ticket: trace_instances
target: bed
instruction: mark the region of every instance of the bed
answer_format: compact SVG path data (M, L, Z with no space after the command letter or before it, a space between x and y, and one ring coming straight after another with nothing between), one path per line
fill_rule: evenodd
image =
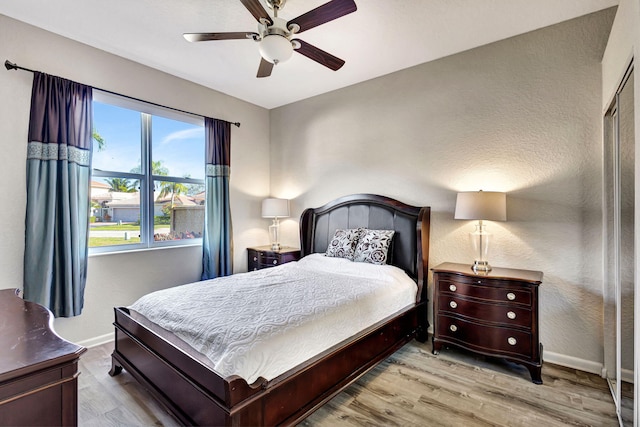
M135 378L184 425L289 425L296 424L413 338L423 341L427 340L427 282L429 242L430 208L411 206L384 196L361 194L340 198L321 207L304 210L300 220L301 252L303 259L313 259L307 255L324 253L336 229L364 228L395 231L389 257L390 263L405 272L416 284L415 302L389 315L269 380L261 377L250 383L238 375L223 375L213 368L210 360L172 332L161 327L135 311L125 307L115 307L115 349L112 355L111 375L116 375L124 368ZM245 275L251 281L251 272Z

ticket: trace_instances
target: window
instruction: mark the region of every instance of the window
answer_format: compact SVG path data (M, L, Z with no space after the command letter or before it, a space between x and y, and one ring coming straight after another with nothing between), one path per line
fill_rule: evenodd
M203 118L182 113L94 90L93 113L94 134L91 191L92 215L90 219L89 246L92 253L181 244L192 244L202 237L204 222L204 200L205 148Z

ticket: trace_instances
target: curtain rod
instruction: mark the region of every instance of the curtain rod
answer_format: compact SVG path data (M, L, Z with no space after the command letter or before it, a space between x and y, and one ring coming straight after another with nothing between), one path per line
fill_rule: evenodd
M96 89L110 94L119 96L127 98L133 100L145 103L159 107L168 109L179 112L203 117L202 115L183 110L177 108L169 107L156 103L125 95L112 91L94 87ZM27 68L23 67L9 61L10 60L5 60L4 66L8 70L22 70L34 73L37 71ZM239 122L228 122L240 128L241 123Z

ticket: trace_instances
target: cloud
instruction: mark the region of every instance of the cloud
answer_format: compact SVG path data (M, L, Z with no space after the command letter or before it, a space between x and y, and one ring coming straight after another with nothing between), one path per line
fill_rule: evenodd
M178 141L199 138L203 137L204 128L200 127L190 129L173 132L165 137L160 141L160 144L163 145Z

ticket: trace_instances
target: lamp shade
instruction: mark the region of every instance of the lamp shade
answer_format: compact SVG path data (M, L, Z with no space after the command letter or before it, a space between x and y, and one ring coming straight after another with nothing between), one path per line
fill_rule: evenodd
M278 34L271 34L264 37L260 43L259 48L262 57L269 62L276 64L287 61L292 55L293 51L293 47L290 40L285 37Z
M477 192L462 192L457 194L456 204L454 217L455 219L472 220L506 221L506 194L501 192L491 192L479 191Z
M268 198L263 200L262 205L262 217L267 218L278 218L289 217L289 200L285 199L273 198Z

